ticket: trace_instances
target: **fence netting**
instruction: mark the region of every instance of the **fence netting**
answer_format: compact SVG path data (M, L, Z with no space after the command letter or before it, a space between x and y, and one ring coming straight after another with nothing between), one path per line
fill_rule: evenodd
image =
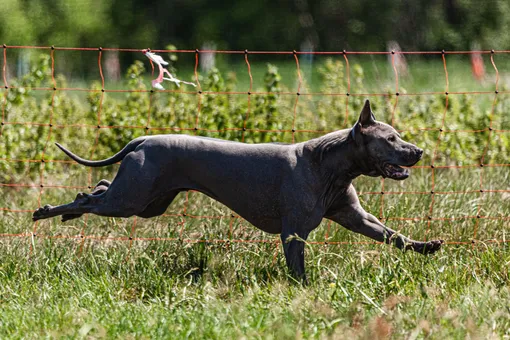
M195 191L182 192L162 216L150 219L114 219L90 215L65 223L56 218L32 222L32 212L45 204L58 205L72 201L79 191L89 192L101 178L112 179L119 164L103 169L86 168L70 160L53 145L56 140L84 158L102 159L117 151L131 139L144 134L181 133L230 139L248 143L261 141L295 143L318 137L338 128L349 128L358 116L361 103L367 98L374 101L377 119L392 125L409 141L426 150L423 160L413 167L411 177L403 182L361 177L354 182L363 206L390 227L417 239L443 238L448 244L507 243L510 217L510 118L510 93L505 83L510 72L509 51L353 52L244 51L152 50L165 58L170 53L178 56L183 65L176 77L195 82L196 87L164 83L165 90L154 90L149 86L156 70L140 49L4 46L2 75L4 87L1 102L0 161L2 169L0 209L3 213L0 240L27 239L27 247L36 239L68 239L82 246L84 242L126 242L173 241L187 243L263 243L279 245L279 238L259 231L226 207ZM311 236L310 243L323 245L370 244L375 242L346 231L337 224L325 220ZM127 54L143 62L146 68L144 74L130 73L132 80L140 75L142 84L118 79L127 69L106 56L109 52L121 57ZM37 81L38 74L23 70L22 56L27 52L47 55L49 78ZM202 61L224 56L234 67L223 75L203 70ZM79 81L64 79L58 75L61 68L73 79L73 62L92 59L94 64ZM426 72L437 74L432 83L416 87L420 70L412 69L418 59ZM272 62L288 73L277 74L265 65ZM477 80L465 85L462 73ZM313 70L324 67L320 82ZM117 100L125 100L125 104L110 105ZM473 112L473 107L479 107L485 113ZM228 86L226 77L238 86ZM135 118L130 112L145 113ZM357 64L368 65L363 72ZM13 76L17 71L29 76ZM330 87L321 86L329 81Z

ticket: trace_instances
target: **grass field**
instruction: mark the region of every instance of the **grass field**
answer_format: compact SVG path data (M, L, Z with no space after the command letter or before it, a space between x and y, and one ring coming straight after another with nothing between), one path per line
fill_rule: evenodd
M63 224L57 219L44 220L34 226L30 212L1 211L0 234L28 234L22 237L0 237L0 338L118 338L213 339L232 338L297 339L302 338L361 339L381 339L510 338L510 248L509 237L510 195L506 192L486 192L493 190L510 190L510 173L507 167L434 169L422 168L414 169L410 178L402 182L362 177L354 182L358 192L415 192L406 194L362 194L360 198L365 209L384 220L388 226L416 239L442 238L448 242L438 254L428 257L377 244L326 221L311 235L306 250L306 264L310 285L302 286L288 276L278 238L261 232L231 214L227 208L198 193L181 194L167 211L168 215L152 219L119 219L90 216ZM73 200L77 190L62 188L32 188L0 186L0 207L18 211L33 210L40 203L56 204ZM400 81L408 91L443 91L445 84L442 63L420 63L420 74ZM88 180L88 171L72 164L73 172L60 168L46 171L45 183L82 186ZM491 89L494 83L475 84L465 72L467 64L451 63L450 91ZM376 92L394 84L391 72L381 71L382 63L367 61L365 67L367 83L382 85L371 89ZM118 166L109 169L92 171L92 179L110 178ZM288 80L295 70L290 67L281 73L290 88L294 80ZM82 239L80 235L103 237L107 240ZM425 165L434 150L426 150ZM175 240L137 240L152 237ZM479 193L481 175L485 192ZM432 180L435 184L435 195L430 194ZM313 243L326 240L328 245Z
M2 241L0 336L4 338L68 337L111 338L285 338L289 339L314 337L331 338L446 338L508 338L510 325L508 270L510 258L508 246L448 247L432 259L414 254L405 254L381 247L349 246L323 248L309 247L307 262L311 283L307 288L293 283L285 274L281 256L272 264L274 247L239 245L226 247L202 244L183 246L173 243L136 247L128 254L124 245L86 247L80 257L74 254L72 242L39 243L32 256L27 258L27 242L6 244Z
M52 235L100 235L112 237L130 237L133 220L109 219L90 216L87 220L77 220L63 225L55 219L39 223L36 238L0 238L0 338L66 337L115 338L306 338L310 337L333 338L466 338L510 337L510 248L508 243L491 243L493 239L504 240L508 238L508 221L483 219L478 225L477 244L446 245L442 251L431 257L401 252L385 245L360 244L307 246L306 262L311 285L303 287L287 276L283 257L277 243L190 243L175 241L134 241L101 241L74 239L43 238ZM199 240L214 239L277 240L235 220L229 235L230 218L226 208L198 194L190 194L188 213L228 217L212 220L187 218L182 238ZM435 217L470 215L483 200L484 215L497 217L510 215L510 197L501 194L436 196ZM451 241L471 241L476 221L470 218L452 221L434 221L428 230L426 222L388 220L388 225L417 238L438 237ZM430 197L386 195L384 217L419 216L430 208ZM181 228L177 217L136 220L136 237L178 237ZM326 231L330 241L364 242L365 238L343 230L340 226L324 224L311 235L310 241L324 240ZM0 233L30 231L29 214L4 213ZM444 186L457 190L469 190L471 178L469 173L454 172L442 175ZM425 184L425 170L418 170L407 184L385 181L387 191L392 185L404 190ZM57 190L44 195L45 202L59 202L72 198L72 190ZM363 195L363 205L374 214L379 215L380 195ZM501 171L486 176L487 183L509 183L509 174ZM362 178L357 182L359 190L368 191L381 183L377 180ZM168 213L178 213L185 201L183 195ZM32 202L18 198L17 208L29 207Z

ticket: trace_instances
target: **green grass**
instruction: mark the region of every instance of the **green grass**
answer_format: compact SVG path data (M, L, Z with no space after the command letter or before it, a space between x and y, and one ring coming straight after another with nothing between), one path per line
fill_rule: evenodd
M309 247L307 261L311 284L306 287L295 284L285 275L284 262L280 255L273 264L274 247L239 245L232 245L228 248L203 244L183 246L173 243L134 246L129 253L124 244L118 244L113 247L88 245L79 256L72 251L74 242L37 242L33 254L29 257L27 241L9 245L2 241L0 273L0 337L5 338L67 337L148 338L279 338L313 337L350 338L382 338L387 335L397 338L407 338L413 334L427 338L503 337L510 335L509 278L510 251L508 245L469 247L450 246L436 256L428 258L417 254L403 253L380 246Z
M510 337L510 244L491 241L508 239L508 221L482 219L478 225L477 242L473 245L447 245L436 255L428 257L375 244L323 245L307 245L306 263L311 285L303 287L287 276L284 259L278 243L191 243L175 241L134 241L104 241L73 239L45 238L60 235L97 235L120 237L131 236L134 219L110 219L91 216L62 225L56 218L38 223L36 238L0 238L0 338L74 337L109 338L289 338L406 338L414 336L425 338ZM233 221L231 234L229 210L198 193L190 193L187 213L226 217L222 219L204 219L186 218L184 228L177 223L183 218L167 216L147 220L137 219L134 237L180 237L195 240L218 239L277 240L240 221ZM433 211L435 217L469 215L482 202L485 216L509 216L510 200L507 194L437 195ZM432 221L429 229L426 221L404 222L390 218L387 225L417 238L440 237L450 241L468 241L472 239L476 221L469 219L450 221ZM423 216L431 206L429 195L386 195L384 217ZM336 225L324 223L311 236L311 241L324 240L326 231L330 241L368 241ZM437 185L460 191L469 189L472 173L450 170L437 174ZM429 169L416 171L406 182L385 181L386 190L410 191L428 185ZM31 232L33 226L29 221L29 214L4 213L0 232ZM55 203L72 198L74 190L48 189L42 196L43 202ZM508 172L492 171L485 174L486 185L490 187L508 182ZM362 203L372 213L379 215L381 195L361 195ZM23 209L34 203L18 194L15 200L3 196L1 204ZM361 178L357 182L358 191L370 191L382 185L379 179ZM169 213L180 213L185 202L184 194L170 208Z

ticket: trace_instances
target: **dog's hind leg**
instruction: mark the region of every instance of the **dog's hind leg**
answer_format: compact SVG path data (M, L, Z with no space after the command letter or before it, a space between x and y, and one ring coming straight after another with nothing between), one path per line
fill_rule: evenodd
M98 205L100 200L104 196L105 192L98 195L92 195L84 193L79 193L74 201L70 203L58 206L45 205L45 206L38 209L34 212L32 219L35 221L42 219L50 218L55 216L64 215L73 216L80 215L91 212Z
M91 193L91 195L98 195L106 191L107 190L111 183L110 181L103 179L98 182L94 188ZM63 222L81 217L84 214L66 214L62 215L62 222Z
M91 194L96 195L106 191L111 184L111 182L105 179L101 179L96 185L92 191Z
M79 193L74 201L70 203L58 206L45 205L45 206L36 210L31 218L35 221L41 219L45 219L61 215L66 216L73 216L82 215L86 213L91 213L102 216L117 217L129 217L134 215L142 210L140 206L132 199L124 199L119 198L123 195L127 196L128 192L118 192L114 189L112 190L113 183L110 188L99 193L93 194ZM131 194L136 196L136 192Z
M152 202L141 212L136 214L138 216L144 218L148 218L158 216L163 214L172 202L179 192L178 190L174 192L168 193L168 195L162 198L157 199Z
M115 178L105 191L101 193L92 195L81 193L77 196L74 202L55 207L47 205L35 211L33 215L33 221L61 215L77 215L87 213L91 213L102 216L115 217L130 217L143 212L148 205L164 193L165 189L158 185L157 178L149 174L157 174L160 170L157 164L150 162L142 150L136 152L132 152L126 156L120 166Z
M83 193L79 193L74 201L70 203L58 206L45 205L44 207L37 209L34 213L32 218L34 221L53 217L61 215L81 215L87 213L91 213L102 216L115 217L130 217L142 211L137 206L121 200L116 197L111 197L109 189L104 192L97 195L92 195Z

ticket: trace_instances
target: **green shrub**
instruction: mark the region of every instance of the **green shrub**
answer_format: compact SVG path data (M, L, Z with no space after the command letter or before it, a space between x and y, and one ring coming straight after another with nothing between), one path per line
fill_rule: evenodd
M276 66L267 63L263 89L253 89L257 94L233 94L238 86L235 74L229 73L226 77L215 67L199 78L202 93L198 94L185 85L178 89L174 83L166 86L176 92L149 91L149 81L143 77L147 71L141 61L136 61L126 71L126 88L132 91L120 95L101 91L101 84L94 83L85 100L69 95L69 91L36 91L38 87L53 87L49 56L43 54L28 74L22 78L12 80L4 101L4 123L0 143L0 158L11 160L34 160L62 158L62 154L51 145L55 141L65 141L66 146L84 156L98 159L107 157L117 152L131 139L145 134L162 133L189 133L251 143L266 142L291 142L291 128L297 129L295 141L305 140L333 130L349 127L354 123L365 98L355 93L366 93L363 69L358 64L351 65L349 91L343 62L327 59L318 70L322 96L296 96L281 83L282 78ZM378 119L395 125L402 133L404 138L411 140L428 151L423 163L430 164L431 160L445 164L478 164L484 154L484 163L508 163L510 140L508 134L487 132L491 119L493 129L508 129L508 119L505 114L510 106L508 96L500 96L494 105L485 105L474 96L464 95L448 95L448 107L446 95L420 95L406 96L402 87L398 98L390 88L386 90L387 96L370 96ZM0 165L1 175L0 181L4 183L18 182L22 176L36 182L40 172L39 163L1 161ZM66 164L50 163L44 164L46 170L65 171L67 176L72 176ZM59 88L66 87L66 78L57 75L56 80ZM172 72L176 72L177 55L170 54ZM299 130L309 130L317 132L301 136ZM302 94L307 92L306 79L303 79ZM447 132L460 129L464 132Z

